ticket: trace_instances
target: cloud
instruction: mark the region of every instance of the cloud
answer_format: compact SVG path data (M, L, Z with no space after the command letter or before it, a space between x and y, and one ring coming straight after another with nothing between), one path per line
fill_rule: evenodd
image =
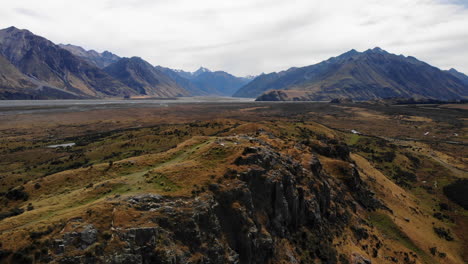
M371 0L344 1L340 0L293 0L289 1L273 0L155 0L83 0L79 2L52 0L35 1L31 0L4 0L0 13L5 14L0 22L1 27L15 26L28 29L57 43L69 43L100 51L109 50L122 56L140 56L153 64L188 70L193 70L201 65L216 70L225 70L237 75L258 74L262 72L280 71L295 66L303 66L313 64L351 49L364 50L378 46L394 53L414 56L431 64L445 69L453 67L468 74L468 50L468 36L465 32L468 25L468 0L395 0L391 1Z
M26 8L19 7L17 8L12 9L18 14L31 17L33 18L42 19L48 19L48 17L46 15L40 14L30 9Z

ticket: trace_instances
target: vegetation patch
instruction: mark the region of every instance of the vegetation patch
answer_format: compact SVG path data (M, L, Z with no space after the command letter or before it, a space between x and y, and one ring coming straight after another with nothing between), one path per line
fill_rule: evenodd
M429 258L426 253L416 246L410 239L392 220L388 215L379 212L375 212L370 214L370 221L379 231L383 233L383 235L389 239L394 240L398 242L410 250L427 259Z
M164 174L159 172L149 172L145 174L144 173L145 181L146 183L151 184L153 185L155 189L164 191L165 192L169 192L176 191L181 189L181 187L171 180Z

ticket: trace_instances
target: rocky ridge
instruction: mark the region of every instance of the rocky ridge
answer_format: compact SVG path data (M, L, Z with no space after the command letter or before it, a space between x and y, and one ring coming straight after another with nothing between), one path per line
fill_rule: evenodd
M342 263L347 258L334 243L346 230L359 221L356 212L360 210L373 210L385 207L373 194L362 180L357 170L353 169L345 181L339 180L327 174L322 168L320 161L313 155L306 167L290 157L280 154L262 140L260 145L245 148L243 153L234 162L238 169L231 169L227 171L222 182L209 184L206 191L197 192L191 197L172 197L150 194L116 198L110 201L116 209L131 208L141 213L141 217L150 220L143 226L124 228L115 226L108 230L97 230L93 224L79 219L71 219L66 225L74 225L73 231L56 234L54 240L46 240L44 245L54 250L36 257L37 262L56 261L60 263L299 263L319 260L323 263ZM349 160L349 153L346 148L335 147L329 154ZM358 254L354 263L361 263L364 258ZM368 232L363 228L360 235L366 237Z

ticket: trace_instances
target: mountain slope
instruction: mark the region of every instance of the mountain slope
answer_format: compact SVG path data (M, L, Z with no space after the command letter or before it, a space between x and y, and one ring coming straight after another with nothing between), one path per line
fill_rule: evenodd
M27 94L32 91L35 86L29 79L28 77L23 74L18 70L6 59L0 54L0 99L5 99L22 98Z
M460 72L453 68L451 68L451 69L447 71L449 73L457 78L467 85L468 85L468 76L463 73Z
M61 48L45 38L36 35L26 30L20 30L14 27L11 27L6 29L0 30L0 53L23 73L54 88L62 89L67 92L71 92L84 97L120 96L134 93L133 91L98 68L78 58L68 51Z
M62 90L48 85L48 84L27 76L22 73L4 57L0 54L0 100L13 100L36 99L55 99L59 98L64 99L78 99L83 97L72 92Z
M168 76L154 67L149 63L138 57L133 57L131 58L123 58L116 62L104 68L104 71L133 89L136 93L143 95L149 95L161 97L188 96L189 92L180 86Z
M160 71L161 72L162 72L168 76L173 80L180 86L182 87L190 93L190 95L200 96L204 96L208 95L207 93L201 90L189 79L185 77L184 76L185 72L187 74L192 74L190 73L181 71L177 71L172 69L160 66L155 66L155 69Z
M243 97L254 97L271 90L278 90L287 95L281 100L329 100L333 98L348 97L357 100L367 100L394 97L402 97L431 98L445 100L459 99L468 96L468 86L453 76L412 57L407 57L391 54L379 48L362 52L353 50L315 65L299 68L292 68L287 71L260 76L250 83L239 90L234 96ZM278 92L274 91L258 99L266 98L270 99Z
M86 50L82 47L69 44L59 44L60 47L69 51L76 56L102 69L113 63L119 61L120 57L108 51L103 51L105 52L100 53L94 50Z
M208 95L227 96L231 96L241 87L251 81L249 78L237 77L226 72L222 71L210 71L209 69L201 67L196 72L188 72L166 68L159 66L157 68L169 75L180 85L192 93L192 95Z

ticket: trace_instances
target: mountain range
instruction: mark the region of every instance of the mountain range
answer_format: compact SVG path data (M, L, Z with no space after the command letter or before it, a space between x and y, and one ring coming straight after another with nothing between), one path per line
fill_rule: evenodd
M237 91L233 96L240 97L258 97L258 100L289 100L328 100L336 98L346 97L355 100L368 100L397 97L408 98L430 98L444 100L453 100L466 98L468 94L468 85L453 71L449 72L443 71L413 57L391 54L379 48L375 48L362 52L353 50L314 65L298 68L291 68L286 71L261 75Z
M59 91L59 98L77 97L78 98L91 98L111 96L129 95L133 94L132 90L100 69L75 56L70 52L61 48L45 38L35 35L27 30L21 30L14 27L11 27L6 29L0 30L0 54L4 57L17 69L23 74L22 78L31 80L29 81L35 84L33 90L27 92L35 96L43 97L42 96L48 97L47 91L51 90L55 90Z
M207 68L201 67L194 72L188 72L180 70L175 70L158 66L157 68L173 78L176 82L194 95L200 96L207 95L227 96L231 96L240 88L250 82L253 79L249 77L237 77L226 72L222 71L211 71Z
M236 77L228 73L219 71L213 72L203 68L193 73L173 70L159 66L155 67L139 57L123 58L108 51L101 53L70 44L56 44L27 30L11 27L0 30L0 99L72 99L122 97L136 97L141 96L161 98L183 96L208 95L223 95L230 96L239 88L247 83L249 79Z
M348 98L354 100L370 100L386 98L404 98L450 100L468 99L468 76L453 69L443 71L411 56L396 55L378 48L370 49L363 52L352 50L314 65L303 67L294 67L284 71L265 74L255 77L238 77L223 71L212 71L203 67L193 72L173 69L161 66L155 67L140 57L123 58L106 50L101 53L70 44L56 44L27 30L11 27L0 30L0 99L73 99L121 97L142 97L215 96L227 96L257 98L257 100L320 101L338 98Z

